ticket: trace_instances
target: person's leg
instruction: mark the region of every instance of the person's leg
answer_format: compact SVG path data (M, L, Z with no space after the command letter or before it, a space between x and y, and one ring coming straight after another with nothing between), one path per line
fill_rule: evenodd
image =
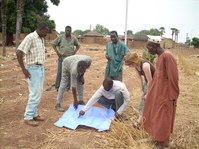
M41 99L43 91L43 87L45 76L44 72L44 68L42 65L39 70L40 72L41 70L40 74L41 72L41 76L39 77L40 81L40 83L39 90L40 88L39 94L40 98ZM34 118L38 117L38 105L37 105L35 109L35 111ZM40 99L39 102L38 104L40 103Z
M57 89L58 90L60 86L61 79L62 75L62 66L63 58L58 58L57 72L57 74L55 84L55 89Z
M139 113L139 117L137 123L138 121L138 125L140 125L142 121L142 115L144 107L145 101L144 97L143 99L142 97L139 101L138 108ZM145 81L142 88L143 93L145 93L146 95L147 91L147 84Z
M123 73L122 70L118 72L118 76L116 80L118 80L122 82L123 76L122 78Z
M38 105L40 101L43 88L43 81L44 77L43 70L43 66L34 65L32 66L26 66L26 68L30 74L31 75L30 79L28 79L29 97L28 101L24 115L24 120L28 121L33 120L34 117L38 116L37 109ZM33 126L35 125L39 125L33 122L34 123Z
M63 69L62 74L62 76L60 86L58 92L58 94L56 100L56 107L55 105L56 110L61 111L66 111L62 108L61 107L61 103L63 102L63 98L64 92L69 90L70 78L70 74L66 71L68 70Z
M117 76L111 77L110 78L114 79L112 80L117 80L122 82L122 71L119 71Z
M166 141L158 142L160 141L155 141L155 145L153 149L166 149L164 148L168 147L168 145L169 141L167 139Z
M86 104L83 102L83 97L84 93L83 95L84 91L84 85L78 82L77 83L77 97L78 95L79 104L84 105L82 104Z
M115 100L113 99L107 99L107 98L103 96L102 95L98 101L98 103L107 108L108 109L112 108L111 107L115 102Z
M116 111L117 111L124 102L124 98L122 92L118 91L117 93L116 91L115 97Z

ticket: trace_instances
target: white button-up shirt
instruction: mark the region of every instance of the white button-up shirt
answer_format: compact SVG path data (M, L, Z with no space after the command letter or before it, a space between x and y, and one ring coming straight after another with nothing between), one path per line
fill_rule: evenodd
M101 86L100 87L89 100L82 110L85 111L86 111L94 104L99 100L101 96L103 96L108 99L115 99L115 93L119 91L122 92L124 98L124 102L117 111L118 114L121 114L126 108L130 101L130 95L127 89L125 84L119 81L115 81L114 79L113 83L113 87L108 91L104 90L104 88L105 87Z
M18 50L23 51L25 54L25 61L26 65L33 65L37 63L42 64L44 64L45 60L45 52L44 39L39 36L36 31L35 31L31 33L26 36L20 45L19 44Z

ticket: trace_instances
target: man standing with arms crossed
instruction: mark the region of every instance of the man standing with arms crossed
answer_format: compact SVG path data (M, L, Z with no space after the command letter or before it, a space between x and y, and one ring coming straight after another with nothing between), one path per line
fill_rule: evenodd
M62 69L62 65L63 59L69 56L76 54L80 47L80 45L76 37L72 35L71 34L72 28L70 26L66 26L65 29L65 34L62 34L55 39L52 44L53 48L57 54L58 55L58 59L57 74L55 84L55 89L58 91L60 85L61 79ZM58 50L57 48L58 46ZM74 48L75 47L77 48Z
M38 121L43 121L44 119L40 116L38 114L38 106L40 102L42 93L43 92L44 72L44 67L43 65L45 61L45 52L44 41L43 37L45 37L50 29L46 23L39 23L37 27L36 31L33 32L27 35L17 49L16 53L18 61L22 70L22 71L27 79L28 79L29 97L24 116L25 123L32 126L37 126L39 125ZM24 65L23 58L24 56L26 65Z

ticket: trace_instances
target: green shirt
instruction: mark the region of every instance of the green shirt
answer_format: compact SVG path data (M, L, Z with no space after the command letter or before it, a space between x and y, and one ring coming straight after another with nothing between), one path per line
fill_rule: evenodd
M106 45L106 55L110 56L112 59L107 62L106 72L106 76L109 77L117 77L119 72L123 69L123 61L124 57L129 51L129 50L124 43L118 40L119 41L115 44L114 44L111 42Z
M78 46L80 45L76 37L72 35L70 36L72 37L68 37L66 38L65 34L62 34L56 38L53 42L54 45L58 47L58 51L60 55L61 53L62 57L67 57L75 54L74 52L75 50L74 46Z

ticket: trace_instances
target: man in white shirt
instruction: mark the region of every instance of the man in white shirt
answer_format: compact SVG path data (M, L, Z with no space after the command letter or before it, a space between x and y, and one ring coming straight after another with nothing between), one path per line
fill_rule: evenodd
M82 110L79 112L79 116L80 116L84 115L87 110L93 105L97 102L105 107L109 109L110 108L114 110L115 112L115 117L118 118L119 118L122 113L126 108L130 101L130 95L127 89L125 84L119 81L113 80L111 78L107 78L103 81L103 85L100 86L100 87L95 93L89 100Z

